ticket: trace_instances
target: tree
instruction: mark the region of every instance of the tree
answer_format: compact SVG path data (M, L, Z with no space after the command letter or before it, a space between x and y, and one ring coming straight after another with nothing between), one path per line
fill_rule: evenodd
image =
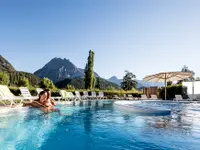
M125 71L126 73L124 77L123 76L123 80L121 84L121 88L127 91L127 90L131 90L136 87L137 83L136 79L135 81L136 77L133 73L132 73L128 71Z
M75 90L75 87L72 85L68 84L66 87L67 90Z
M188 66L184 65L182 69L181 68L181 72L191 72L192 73L192 77L189 78L184 80L185 81L191 81L195 79L194 76L195 76L195 72L189 69Z
M116 90L116 88L112 86L110 86L106 89L109 90Z
M94 52L90 50L89 52L88 61L85 68L85 80L84 78L85 82L85 88L88 89L93 89L95 87L96 79L95 79L93 67L94 67Z
M98 89L101 89L100 78L97 78L96 81L96 86L94 86Z
M4 85L8 85L9 83L9 78L8 74L4 72L0 72L0 84Z
M44 89L55 89L55 85L54 84L51 80L47 78L43 78L40 84L40 87Z
M29 80L25 77L20 77L20 78L17 85L20 86L29 87Z

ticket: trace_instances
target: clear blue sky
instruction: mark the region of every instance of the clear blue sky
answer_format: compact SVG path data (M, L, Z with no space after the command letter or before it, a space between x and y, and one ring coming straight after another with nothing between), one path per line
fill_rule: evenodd
M40 68L51 59L54 57L58 57L70 59L76 66L83 68L85 67L89 49L95 50L95 70L101 76L107 78L113 75L121 78L126 70L132 71L140 79L147 75L163 71L176 71L181 69L183 65L186 65L192 70L196 71L196 76L200 76L200 0L70 0L12 0L2 0L0 3L0 54L10 61L16 69L29 72L33 72Z

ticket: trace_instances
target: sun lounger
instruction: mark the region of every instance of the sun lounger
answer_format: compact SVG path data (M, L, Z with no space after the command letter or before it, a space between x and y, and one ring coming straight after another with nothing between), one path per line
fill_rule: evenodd
M82 98L84 99L88 99L89 97L88 92L87 91L83 91L83 95Z
M40 95L38 94L44 90L41 88L36 88L37 94Z
M147 100L148 99L146 95L144 94L142 94L140 99L143 100Z
M99 92L98 97L100 99L106 99L108 97L105 97L103 92Z
M67 92L67 96L68 95L70 100L80 100L71 92Z
M187 101L191 101L193 99L183 99L182 95L175 95L175 98L173 100L177 101L181 101L186 100Z
M97 98L96 92L91 92L91 94L90 98L94 99L98 99Z
M60 90L61 99L68 101L75 100L76 100L76 98L73 94L72 92L68 92L64 90Z
M126 94L123 94L123 97L119 97L121 98L119 99L128 100L128 96L127 98Z
M22 95L24 99L24 100L28 100L32 101L38 99L38 96L32 96L30 93L28 88L26 87L21 87L19 88Z
M4 85L0 85L0 102L5 106L9 106L16 105L18 104L13 101L18 100L20 100L19 104L20 103L21 104L23 100L23 97L19 96L15 96L9 89L8 87ZM4 101L8 101L11 103L9 105L4 102Z
M82 98L79 91L75 91L75 97L80 100L82 99Z
M179 101L183 100L182 95L175 95L174 101L175 99L175 101Z
M63 100L67 100L66 101L70 100L68 94L66 90L60 90L59 92L61 96L62 101Z
M127 97L128 100L134 100L134 98L130 93Z
M113 99L120 100L120 97L118 95L114 95L113 98Z
M196 95L193 95L191 94L187 96L190 98L188 99L193 100L199 100Z
M152 94L150 99L153 100L157 100L158 99L157 95Z

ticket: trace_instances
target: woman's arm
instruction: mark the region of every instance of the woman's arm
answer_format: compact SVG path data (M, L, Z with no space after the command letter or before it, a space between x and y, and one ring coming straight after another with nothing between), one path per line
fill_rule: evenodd
M56 106L55 102L51 99L51 104L54 106Z
M37 107L46 107L46 106L36 101L33 101L32 104L32 106Z

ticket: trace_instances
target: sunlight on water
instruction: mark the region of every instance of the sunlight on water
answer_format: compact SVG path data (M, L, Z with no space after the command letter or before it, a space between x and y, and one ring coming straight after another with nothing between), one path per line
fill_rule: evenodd
M44 114L39 110L31 108L6 109L1 111L0 116L0 148L3 150L22 150L26 149L30 150L39 149L45 150L52 149L76 149L85 150L89 149L98 150L102 149L109 150L128 149L126 150L137 149L150 149L173 150L181 149L182 150L199 150L200 132L200 104L175 104L177 103L145 102L140 105L153 108L166 108L172 110L172 114L169 116L146 116L132 113L113 106L112 101L89 101L75 105L77 106L62 105L58 105L58 107L61 111L63 115L59 117L58 113Z

